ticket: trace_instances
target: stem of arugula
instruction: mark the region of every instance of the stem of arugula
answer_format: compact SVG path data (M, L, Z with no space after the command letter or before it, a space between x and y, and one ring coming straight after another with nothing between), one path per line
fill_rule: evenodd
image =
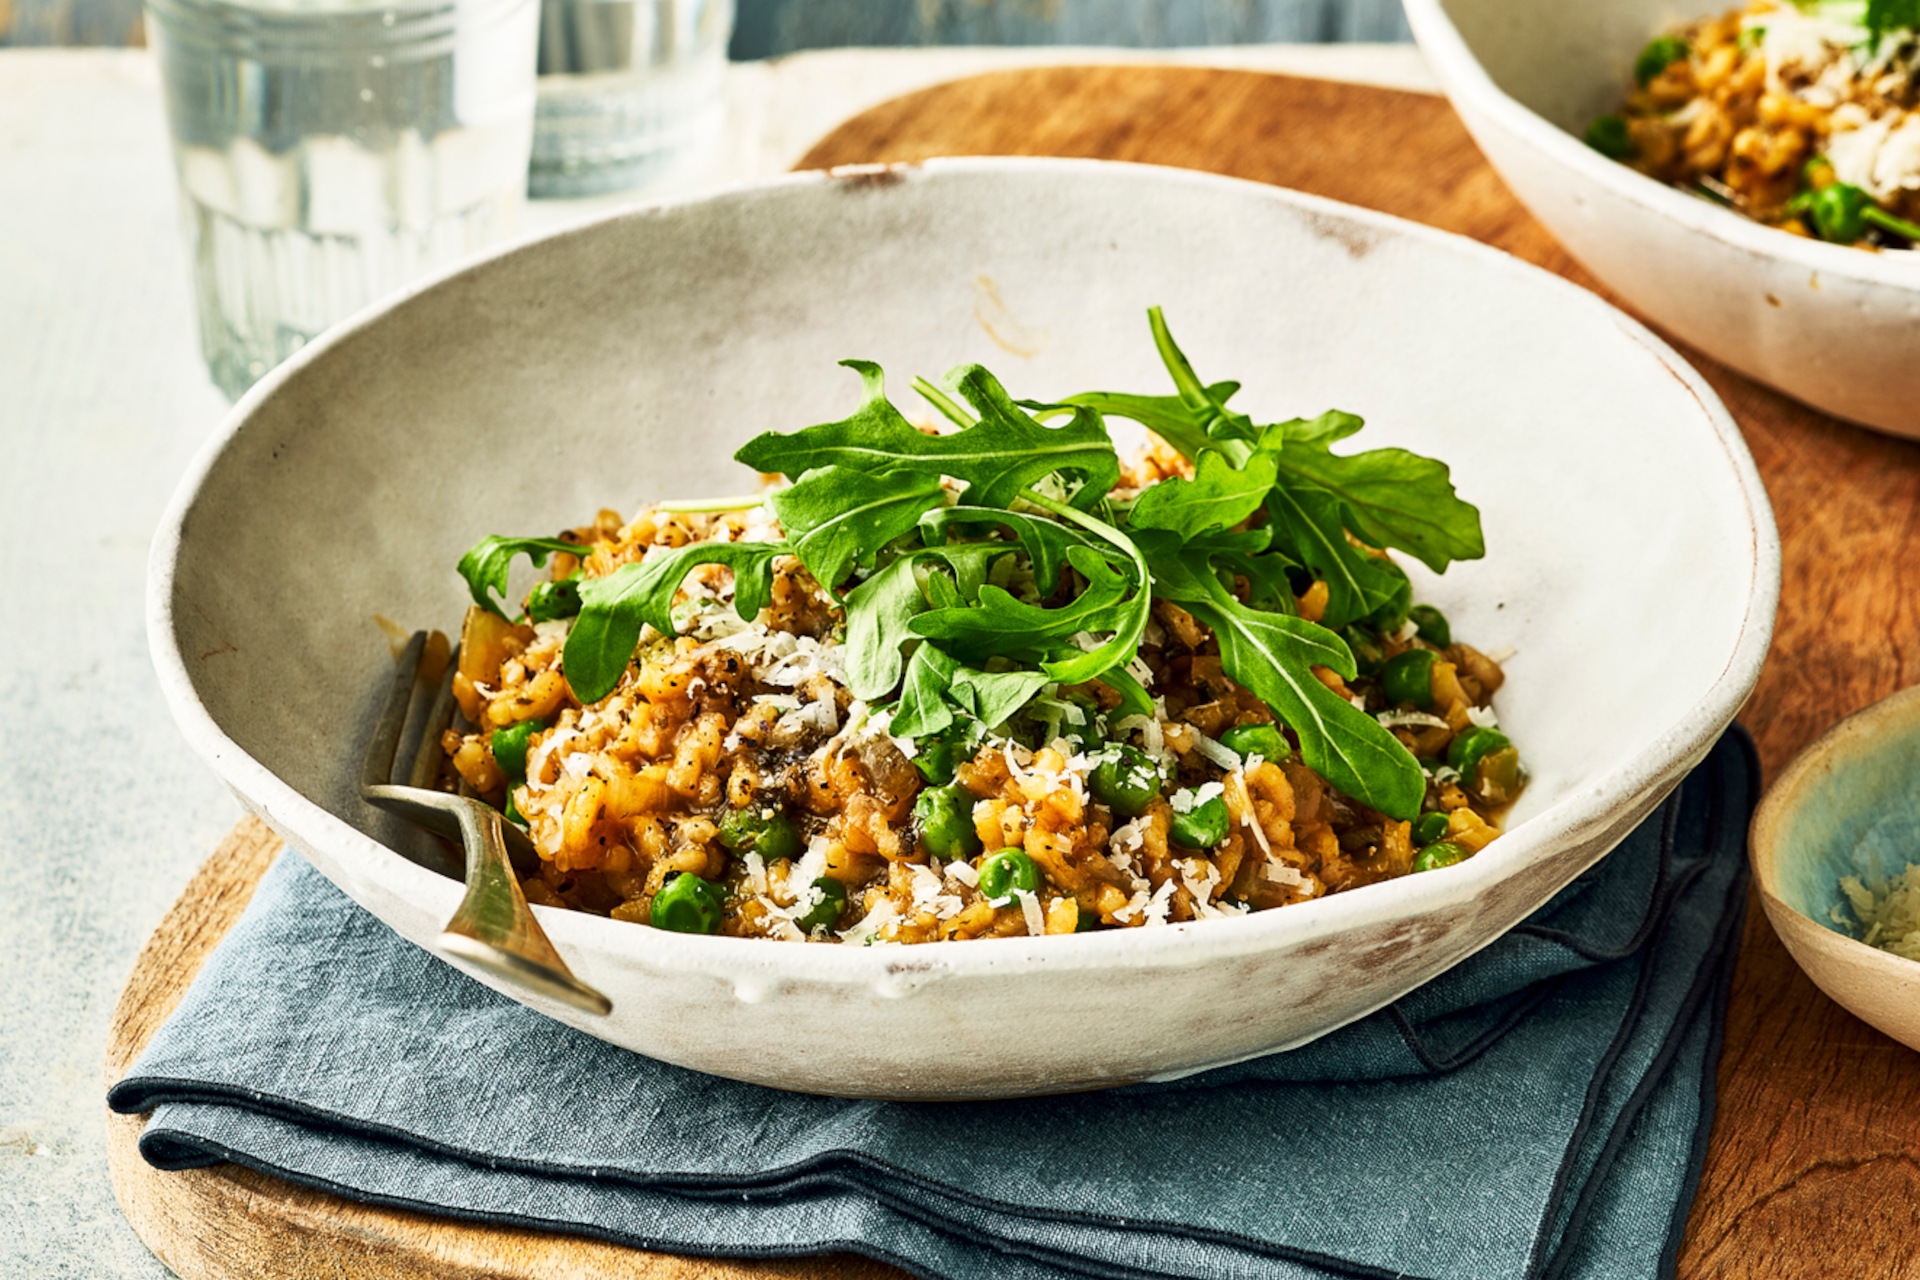
M674 501L665 501L655 504L655 509L663 512L692 514L705 513L717 513L749 510L766 502L767 494L755 495L741 495L708 499L690 499Z
M1022 490L1020 496L1065 521L1075 524L1121 550L1133 565L1137 576L1140 607L1134 609L1125 629L1116 633L1113 639L1096 651L1116 655L1108 668L1122 667L1136 653L1145 631L1151 587L1151 572L1143 555L1132 541L1113 527L1066 504L1057 501L1028 487ZM1046 669L1051 670L1058 664L1048 663Z
M946 418L963 428L975 426L975 419L962 407L940 389L924 377L916 377L912 384L913 389Z

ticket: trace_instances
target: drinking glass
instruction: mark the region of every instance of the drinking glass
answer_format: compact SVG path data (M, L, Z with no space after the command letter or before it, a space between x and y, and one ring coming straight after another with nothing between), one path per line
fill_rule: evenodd
M539 103L528 189L535 198L585 196L620 190L664 178L700 156L724 127L726 54L734 19L734 0L542 0L539 48Z
M533 127L538 0L146 0L149 34L160 63L197 302L202 348L214 381L233 399L332 323L424 275L507 237L522 207Z

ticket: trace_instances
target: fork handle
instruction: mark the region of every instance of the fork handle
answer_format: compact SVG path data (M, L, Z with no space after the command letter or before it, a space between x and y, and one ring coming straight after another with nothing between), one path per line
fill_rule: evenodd
M484 805L460 805L458 819L466 860L466 892L460 907L436 940L434 949L479 967L516 986L597 1015L609 1014L613 1004L603 993L575 978L541 927L524 896L509 860L501 814Z

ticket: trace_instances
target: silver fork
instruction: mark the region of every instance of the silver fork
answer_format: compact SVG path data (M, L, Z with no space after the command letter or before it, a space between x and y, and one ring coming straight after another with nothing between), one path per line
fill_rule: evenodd
M417 690L427 634L417 630L402 653L387 700L371 738L363 765L359 792L365 801L446 839L457 840L464 848L466 893L460 907L433 944L438 951L480 967L515 986L600 1016L610 1013L613 1004L603 993L581 982L570 971L531 912L514 871L512 853L525 865L538 857L525 834L504 822L500 813L462 787L462 794L449 794L434 787L445 759L440 737L451 724L455 708L451 682L456 664L451 659L434 695L417 752L404 778L399 769L399 750Z

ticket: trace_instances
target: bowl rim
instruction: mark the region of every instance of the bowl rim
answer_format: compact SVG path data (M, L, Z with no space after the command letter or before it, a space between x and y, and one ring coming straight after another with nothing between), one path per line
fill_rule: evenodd
M636 203L474 256L374 304L334 326L271 371L236 402L188 465L156 528L149 555L146 608L149 648L167 705L191 747L247 805L287 833L322 833L327 849L392 860L384 879L413 891L457 895L460 886L405 859L279 778L225 733L199 699L173 629L173 589L184 524L218 460L263 404L309 365L414 299L495 262L619 222L646 220L771 192L852 182L883 188L914 181L1012 173L1055 174L1069 181L1106 173L1291 205L1315 221L1332 219L1466 257L1492 272L1520 278L1614 324L1689 392L1725 459L1745 509L1749 582L1744 614L1721 671L1683 713L1642 751L1515 827L1484 854L1436 873L1366 886L1366 892L1335 894L1281 912L1085 934L917 944L912 947L774 947L760 940L663 932L561 908L534 908L553 941L566 952L618 956L665 971L747 974L781 983L870 983L886 995L902 976L979 977L997 970L1105 968L1124 954L1135 967L1182 967L1309 943L1384 918L1416 918L1472 903L1520 868L1602 832L1620 810L1678 780L1665 774L1702 756L1749 696L1770 645L1780 586L1780 545L1770 503L1739 429L1710 386L1672 347L1637 320L1573 282L1472 239L1393 216L1269 184L1198 171L1125 162L1051 157L967 157L791 173L690 196Z
M1787 942L1787 929L1779 924L1782 914L1807 924L1816 934L1802 934L1802 939L1817 946L1816 937L1832 941L1822 948L1851 963L1873 965L1908 983L1920 982L1919 962L1881 950L1793 906L1777 889L1784 846L1781 838L1788 819L1837 758L1870 746L1888 721L1920 721L1920 683L1877 700L1842 718L1801 750L1762 795L1749 828L1748 852L1756 889L1783 942Z
M1578 138L1519 102L1493 81L1444 8L1444 0L1402 0L1411 30L1450 100L1460 97L1493 118L1499 125L1553 161L1647 211L1750 256L1774 259L1809 270L1862 283L1908 290L1920 289L1920 248L1901 254L1874 253L1779 231L1707 201L1690 196L1594 151Z

